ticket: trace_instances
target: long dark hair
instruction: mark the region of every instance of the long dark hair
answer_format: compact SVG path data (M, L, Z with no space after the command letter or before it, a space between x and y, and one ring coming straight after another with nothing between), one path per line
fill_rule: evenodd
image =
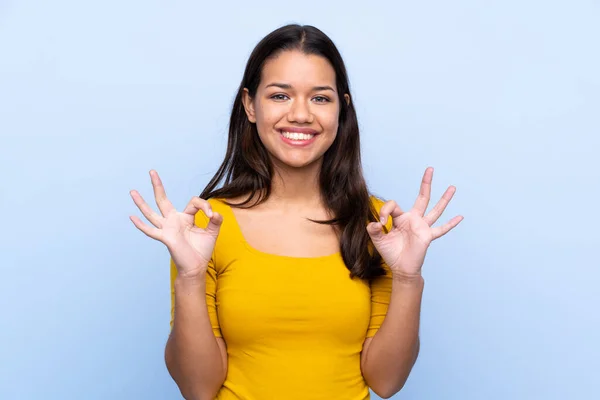
M335 70L337 91L340 95L339 127L336 138L324 155L319 179L321 194L326 206L335 218L323 221L311 220L316 223L334 225L340 234L340 246L342 258L352 277L356 276L363 279L370 279L384 274L381 257L372 244L366 229L367 221L374 222L378 220L362 171L358 123L355 108L343 99L344 94L350 94L347 72L339 51L328 36L313 26L290 24L275 30L262 39L256 46L249 57L241 83L234 101L230 119L228 143L225 158L217 172L199 196L204 199L215 198L230 199L251 194L243 203L229 205L239 207L245 206L258 193L258 198L252 206L257 205L267 200L271 193L273 165L267 151L259 138L256 126L248 120L242 101L244 88L248 89L250 97L254 98L260 82L262 70L266 61L287 50L297 50L309 55L317 55L326 58ZM216 188L224 178L223 187Z

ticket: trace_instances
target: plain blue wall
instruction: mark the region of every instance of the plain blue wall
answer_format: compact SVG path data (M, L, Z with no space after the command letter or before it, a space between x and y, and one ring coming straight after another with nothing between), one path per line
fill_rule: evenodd
M412 205L425 167L435 166L433 195L436 201L449 184L459 189L444 219L461 213L466 218L455 231L433 244L426 261L420 357L406 386L396 399L591 399L598 395L595 379L600 371L599 268L600 94L600 8L595 1L498 1L360 2L282 2L118 1L56 1L0 1L0 159L1 261L0 399L178 399L179 393L164 367L163 348L169 329L169 273L167 249L137 231L127 217L137 212L127 192L134 188L151 199L148 170L157 168L175 205L181 207L204 187L224 155L229 110L247 58L259 38L288 21L312 24L328 33L339 47L347 63L361 127L365 173L373 191L406 207Z

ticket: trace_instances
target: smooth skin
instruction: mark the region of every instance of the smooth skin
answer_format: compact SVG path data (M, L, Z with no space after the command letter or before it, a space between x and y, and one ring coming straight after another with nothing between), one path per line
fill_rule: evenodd
M209 320L205 295L207 269L223 220L221 215L212 211L208 202L198 197L193 197L182 212L178 212L169 200L157 171L150 171L151 180L155 198L160 214L155 213L136 190L130 192L134 202L152 226L147 225L135 216L129 217L135 226L146 235L165 244L178 269L178 275L175 282L175 321L165 349L165 361L170 374L179 387L184 399L213 399L227 376L227 354L225 340L214 336ZM194 225L194 217L201 209L210 220L205 230Z
M336 93L335 72L326 59L296 51L285 51L265 64L260 85L254 99L245 91L243 102L249 121L256 124L260 139L271 156L275 169L272 185L272 196L261 206L280 209L292 218L298 218L298 210L316 210L323 213L318 178L323 156L337 135L340 99L350 102L349 95ZM138 229L148 236L165 244L178 269L175 285L175 322L165 350L166 366L186 399L213 399L228 374L226 344L222 338L215 338L210 326L204 293L206 272L223 220L222 216L212 211L208 202L197 197L192 198L183 211L179 213L168 199L157 171L150 171L154 195L160 214L153 211L136 190L131 192L132 198L151 226L132 215L131 220ZM375 247L391 270L393 278L391 299L386 318L375 336L365 340L361 357L361 369L368 385L381 397L390 397L402 388L418 356L420 307L424 282L421 273L426 253L431 243L456 227L462 220L463 216L456 216L442 226L434 227L454 195L457 188L450 186L432 210L426 214L430 196L433 168L426 168L419 194L412 209L405 212L392 200L385 202L380 211L381 222L369 223L366 228ZM299 127L312 129L319 133L314 143L305 147L292 147L281 141L280 130L286 127ZM278 236L278 241L291 240L286 247L295 251L306 247L292 235ZM194 215L201 210L211 219L205 230L194 225ZM391 217L393 228L385 235L382 226Z
M392 200L385 202L380 211L380 221L367 224L367 230L376 248L392 272L392 292L389 306L385 320L375 336L365 340L361 357L361 368L364 376L369 385L380 397L388 398L402 389L418 356L420 345L419 337L420 311L424 281L421 273L426 253L431 243L456 227L464 218L458 215L445 224L435 228L431 226L440 218L456 191L455 186L450 186L439 201L430 212L425 215L430 199L433 168L429 167L425 171L418 196L411 210L405 212ZM393 221L392 229L386 234L383 230L383 225L391 217Z
M430 199L433 168L429 167L425 171L422 181L419 194L411 210L405 212L392 200L386 202L382 207L380 213L380 222L372 222L367 227L368 232L376 248L395 276L409 280L420 278L427 249L433 241L443 236L458 225L464 218L460 216L456 216L442 226L433 228L432 226L440 217L456 192L456 188L452 185L448 188L439 201L431 211L425 215ZM393 227L386 235L381 229L390 216L393 220Z

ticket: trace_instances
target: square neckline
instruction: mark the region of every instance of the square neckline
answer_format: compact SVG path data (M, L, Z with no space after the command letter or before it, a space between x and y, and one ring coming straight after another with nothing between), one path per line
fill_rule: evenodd
M244 246L248 251L262 257L283 259L287 260L308 261L315 261L326 260L337 257L342 258L341 251L338 250L337 252L327 255L312 257L303 257L284 255L270 253L259 250L254 247L246 240L233 210L231 206L227 204L220 198L213 198L217 201L222 204L231 220L231 224L235 231L237 238Z

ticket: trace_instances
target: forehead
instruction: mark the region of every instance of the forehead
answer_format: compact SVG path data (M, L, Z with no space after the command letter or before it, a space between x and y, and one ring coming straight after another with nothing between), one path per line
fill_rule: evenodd
M294 50L292 51L284 51L274 58L270 59L265 63L262 73L261 86L264 86L274 82L286 83L296 87L324 85L329 85L335 88L336 78L334 69L326 58L318 55L310 54L305 54L299 51Z

